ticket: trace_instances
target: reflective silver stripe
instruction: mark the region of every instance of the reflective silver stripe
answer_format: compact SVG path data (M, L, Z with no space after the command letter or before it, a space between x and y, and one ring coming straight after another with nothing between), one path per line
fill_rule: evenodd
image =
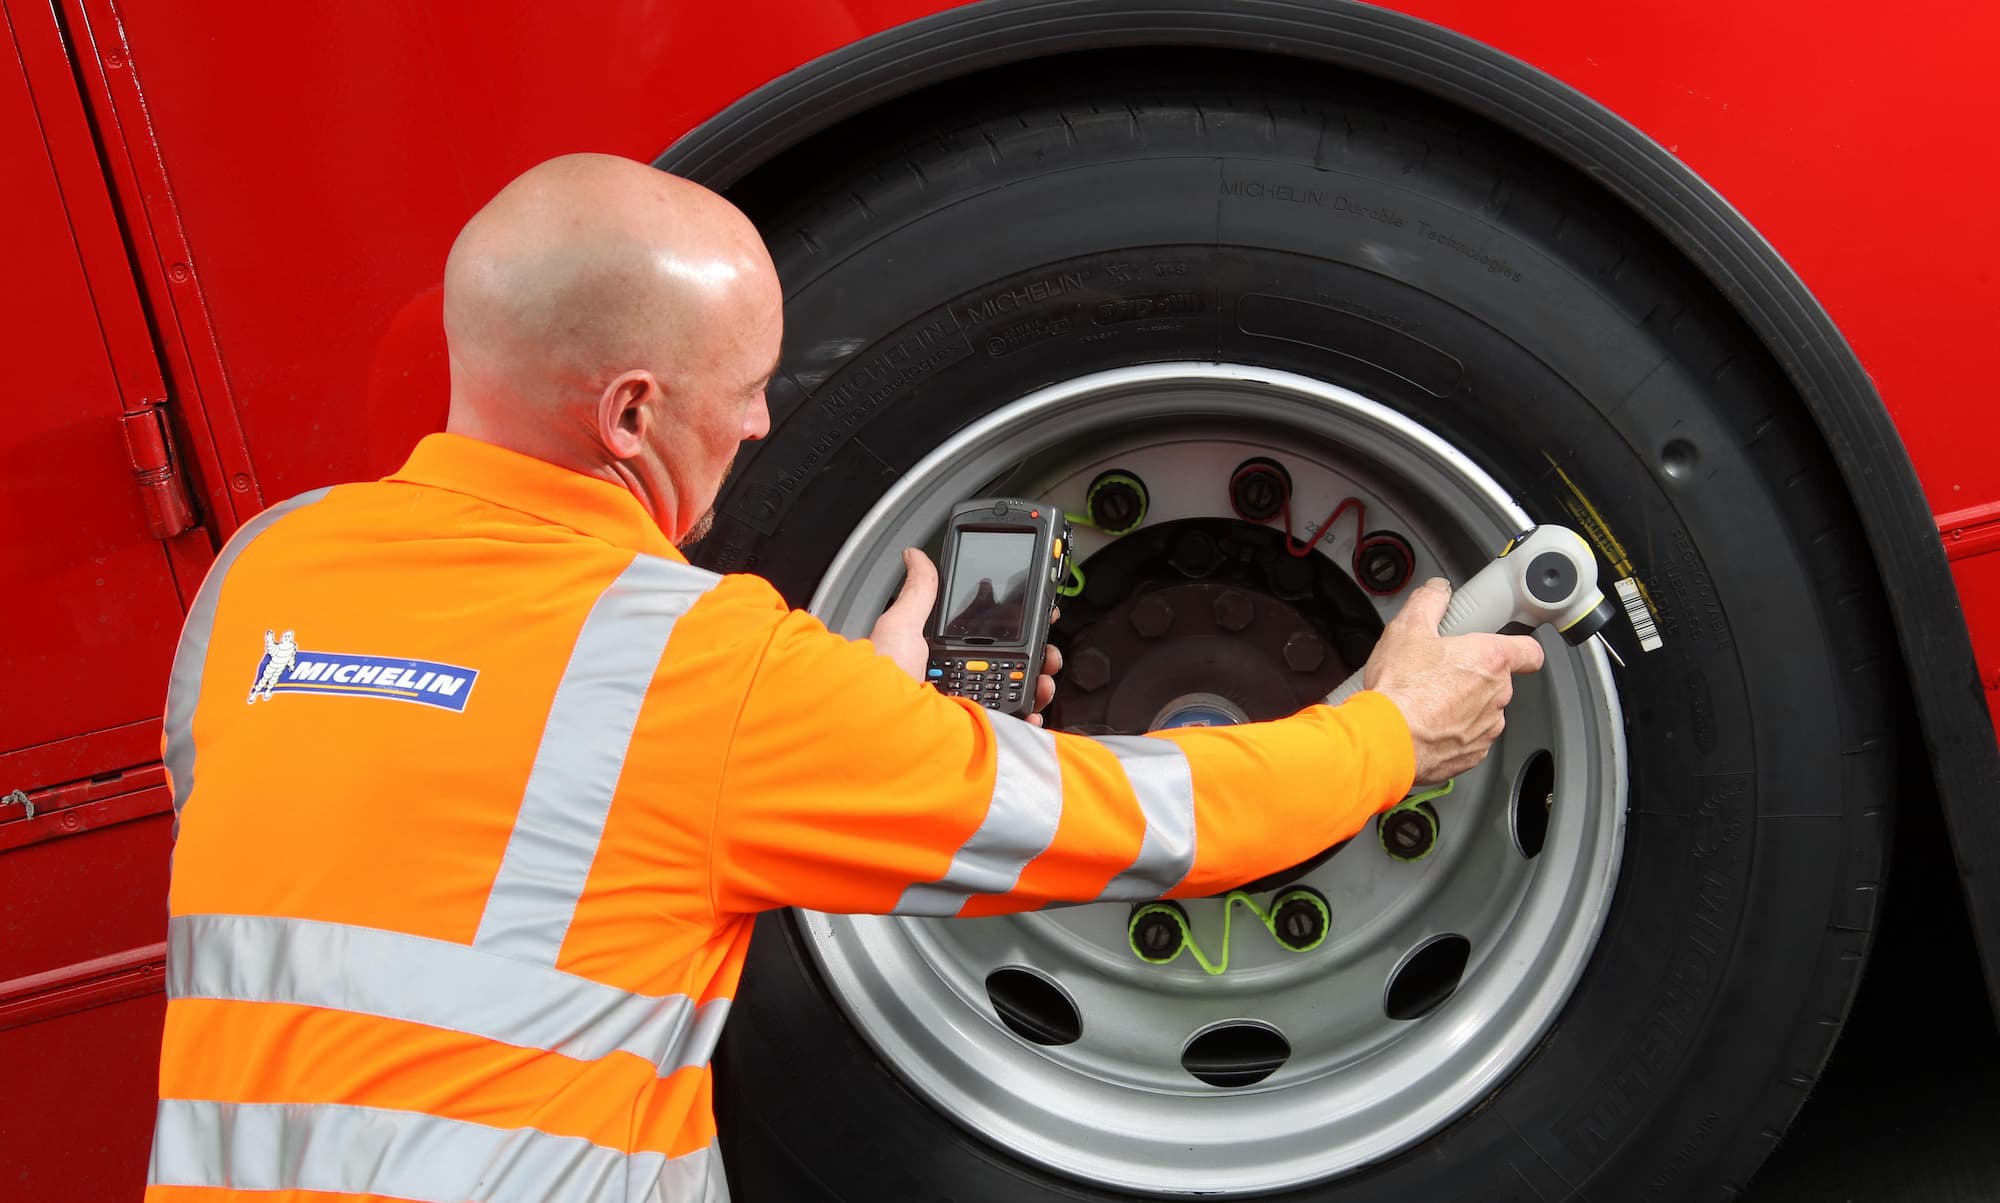
M1178 885L1192 868L1196 853L1195 803L1190 769L1182 750L1170 741L1145 737L1109 736L1097 740L1115 753L1125 771L1147 824L1136 861L1112 880L1100 895L1100 900L1136 900L1156 898Z
M728 999L714 999L698 1006L685 995L638 995L554 969L501 957L457 943L391 931L316 921L255 916L203 914L170 919L166 986L169 999L203 998L304 1005L381 1016L593 1061L620 1050L651 1061L661 1075L709 1061L728 1011Z
M579 1138L553 1135L534 1129L506 1129L412 1112L340 1105L226 1103L164 1098L158 1105L148 1185L374 1194L423 1203L726 1203L728 1193L716 1145L672 1159L658 1153L625 1153Z
M992 796L983 821L958 850L940 880L909 886L893 910L896 914L938 916L956 915L967 898L976 893L999 894L1012 889L1026 865L1048 848L1054 839L1063 808L1061 777L1053 734L1006 715L987 715L996 741L997 767Z
M322 499L332 489L324 488L307 492L262 511L241 526L225 544L210 567L186 617L174 659L164 717L164 761L173 786L174 830L178 833L179 816L192 791L194 759L192 723L200 692L220 592L226 575L246 546L284 515ZM243 684L248 687L252 673L246 671Z
M584 621L556 692L506 849L474 939L475 947L546 966L555 963L598 847L637 718L676 620L720 578L661 557L638 555L598 598Z

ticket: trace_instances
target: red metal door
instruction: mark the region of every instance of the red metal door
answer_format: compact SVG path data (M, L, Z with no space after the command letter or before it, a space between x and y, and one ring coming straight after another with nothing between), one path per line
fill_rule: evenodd
M169 805L158 762L159 713L184 603L211 551L179 482L166 416L170 406L151 329L64 33L49 5L2 5L9 51L0 67L0 225L9 235L8 283L0 292L0 357L5 383L0 450L0 525L7 557L0 569L0 818L0 1198L135 1198L143 1180L160 1019Z

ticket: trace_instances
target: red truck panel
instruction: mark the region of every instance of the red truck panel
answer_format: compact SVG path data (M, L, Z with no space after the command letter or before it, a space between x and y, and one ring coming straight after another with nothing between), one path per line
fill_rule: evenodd
M694 123L785 69L889 24L946 5L917 2L671 4L596 0L585 7L526 3L417 5L380 0L359 4L239 6L226 24L190 20L172 5L130 5L122 17L227 363L230 384L268 501L334 481L379 475L399 463L415 440L443 423L445 394L438 298L444 254L465 218L517 172L555 153L595 149L649 160Z
M157 718L182 609L166 547L153 533L133 476L118 418L125 407L111 347L118 330L101 318L100 309L138 305L128 272L108 281L86 278L83 239L72 226L71 209L111 220L101 176L59 183L54 156L71 147L49 147L42 125L78 103L65 72L67 94L32 91L24 60L10 56L0 66L0 154L8 165L0 215L9 233L9 284L0 290L0 335L7 349L6 438L0 441L0 531L4 531L4 584L0 589L0 752L41 748L112 727ZM34 768L32 752L9 757L0 792L37 789L65 779ZM88 773L158 758L156 744L135 760L88 763ZM123 285L122 299L105 292Z
M133 1198L143 1170L159 1018L157 977L168 825L156 774L87 780L152 759L171 640L207 547L265 500L386 471L445 413L438 287L448 243L466 216L517 171L555 152L602 149L648 160L703 118L796 65L884 28L952 5L946 0L741 0L729 5L612 0L237 5L225 15L117 0L0 1L18 56L0 68L0 205L15 268L0 298L10 397L0 457L0 633L0 793L50 788L35 819L0 805L0 1085L0 1196L88 1200ZM1698 171L1763 231L1829 309L1886 397L1935 511L1953 513L1955 569L1992 700L2000 694L2000 556L2000 466L1990 454L1992 387L1981 356L2000 319L2000 291L1980 221L2000 181L1989 82L2000 9L1966 0L1910 0L1889 14L1854 3L1548 0L1535 6L1471 0L1397 0L1390 6L1463 32L1552 73L1631 121ZM166 545L153 537L120 433L119 415L167 399L205 477L194 495L208 527Z

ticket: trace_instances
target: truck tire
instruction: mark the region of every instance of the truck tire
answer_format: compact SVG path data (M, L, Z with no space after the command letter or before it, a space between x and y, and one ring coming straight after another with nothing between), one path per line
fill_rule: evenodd
M787 336L769 439L745 452L697 558L715 569L760 571L804 605L857 525L893 483L957 432L1011 401L1060 382L1136 365L1227 364L1339 385L1437 434L1505 488L1535 520L1572 523L1598 546L1606 585L1626 576L1645 592L1613 628L1626 795L1615 885L1586 961L1537 1039L1508 1057L1451 1117L1369 1156L1293 1178L1093 1175L1093 1151L977 1130L945 1113L928 1085L859 1030L799 914L763 916L718 1061L718 1111L735 1194L749 1203L1020 1203L1239 1192L1291 1201L1734 1199L1799 1110L1844 1020L1876 925L1898 742L1896 657L1850 504L1788 385L1720 299L1655 233L1533 149L1423 100L1350 81L1258 75L1198 86L1153 86L1143 68L985 103L868 153L824 156L809 196L756 209L785 285ZM996 1104L1032 1126L1036 1102L995 1081ZM1246 1093L1214 1088L1202 1114L1222 1125ZM1660 646L1643 651L1638 628L1650 622Z

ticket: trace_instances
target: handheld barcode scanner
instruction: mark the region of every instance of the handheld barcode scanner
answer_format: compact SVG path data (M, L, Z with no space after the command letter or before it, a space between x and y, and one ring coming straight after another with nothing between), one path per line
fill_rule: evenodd
M1454 591L1438 632L1446 636L1477 632L1528 634L1544 624L1553 625L1570 646L1579 646L1598 635L1619 609L1599 588L1595 557L1589 545L1576 533L1559 525L1540 525L1510 541L1500 555ZM1362 672L1358 670L1327 696L1329 704L1339 703L1362 689Z
M1042 669L1058 588L1069 574L1071 525L1060 507L1016 498L985 498L963 502L953 508L947 522L940 565L940 602L926 629L929 681L946 694L969 698L990 709L1021 717L1033 712L1035 683Z

